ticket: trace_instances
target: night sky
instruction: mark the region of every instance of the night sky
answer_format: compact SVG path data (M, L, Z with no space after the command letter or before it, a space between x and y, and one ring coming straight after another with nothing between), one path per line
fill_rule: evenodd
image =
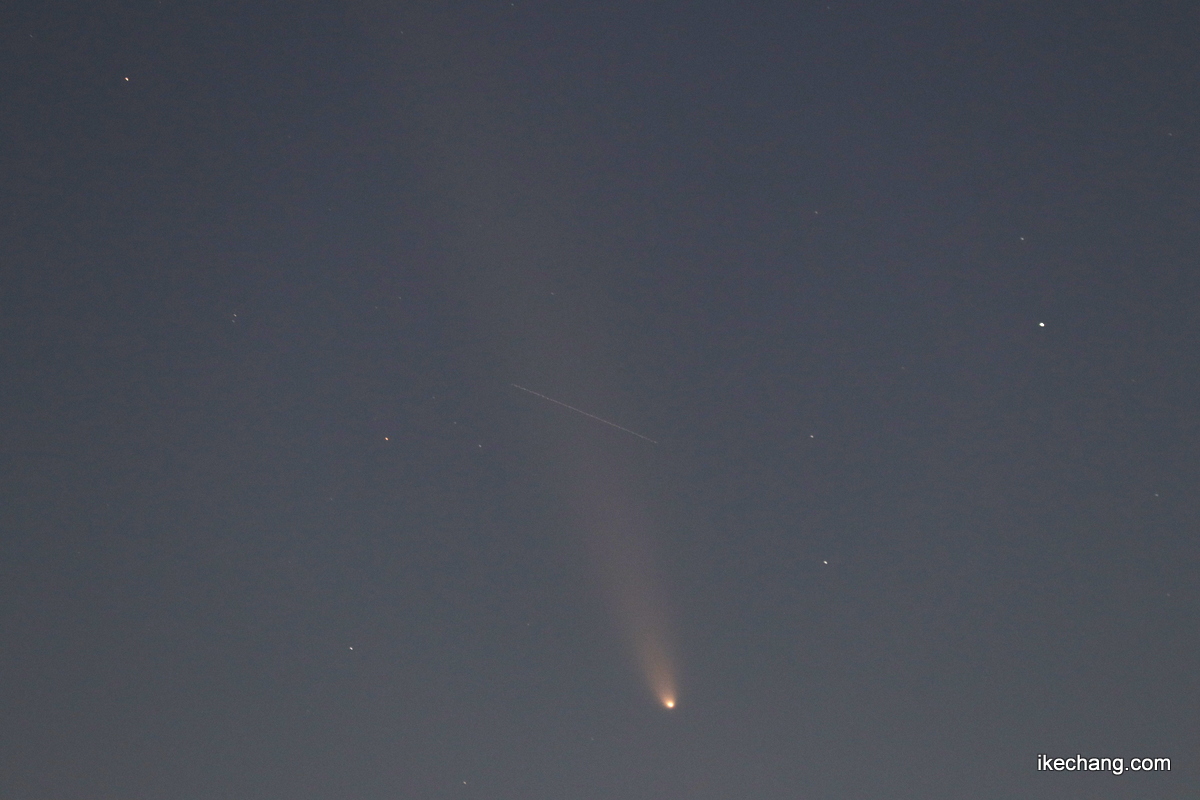
M0 11L0 793L4 800L218 799L711 800L1193 797L1200 774L1200 18L1195 3L1021 2L17 2ZM1038 770L1041 756L1124 759L1125 772ZM1133 757L1171 758L1171 771L1131 771Z

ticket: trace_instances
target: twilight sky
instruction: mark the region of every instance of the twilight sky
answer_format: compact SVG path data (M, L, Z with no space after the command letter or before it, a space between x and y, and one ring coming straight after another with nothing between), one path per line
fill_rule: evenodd
M1195 3L831 2L17 2L0 15L0 796L13 800L376 800L714 800L1190 797L1200 780L1200 22ZM1040 755L1124 758L1124 773L1038 770ZM1132 772L1133 757L1171 758L1171 771Z

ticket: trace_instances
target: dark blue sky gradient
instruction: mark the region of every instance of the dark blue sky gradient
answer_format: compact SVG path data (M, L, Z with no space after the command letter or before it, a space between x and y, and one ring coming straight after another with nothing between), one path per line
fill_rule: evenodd
M1190 3L256 3L16 3L0 20L0 791L5 798L622 798L1176 798L1197 784L1200 467L1200 200L1198 14ZM665 712L646 689L609 596L620 583L596 556L615 541L652 576L678 666L679 708ZM1171 758L1170 773L1038 772L1037 754ZM511 388L514 382L653 438L656 446Z

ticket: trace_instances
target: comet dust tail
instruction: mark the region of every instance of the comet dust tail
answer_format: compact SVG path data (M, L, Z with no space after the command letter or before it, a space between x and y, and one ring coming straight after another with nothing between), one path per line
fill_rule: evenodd
M643 630L637 647L642 669L650 689L666 709L673 709L677 701L677 690L674 666L663 641L665 632L661 627L656 630Z

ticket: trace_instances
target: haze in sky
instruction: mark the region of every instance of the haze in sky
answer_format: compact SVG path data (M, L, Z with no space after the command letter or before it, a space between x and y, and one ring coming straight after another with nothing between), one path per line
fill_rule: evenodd
M20 2L5 8L0 62L0 796L7 798L408 798L724 800L728 798L1184 798L1197 783L1200 331L1198 21L1192 4L832 3L110 3Z

